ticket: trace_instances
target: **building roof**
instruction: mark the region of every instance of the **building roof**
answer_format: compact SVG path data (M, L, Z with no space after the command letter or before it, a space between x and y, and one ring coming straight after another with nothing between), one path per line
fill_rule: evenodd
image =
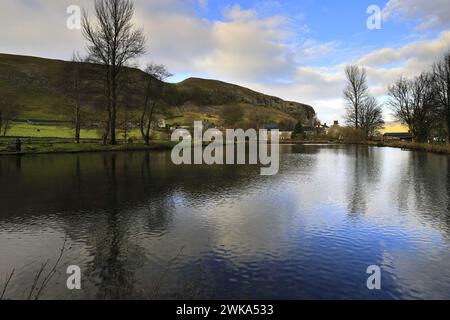
M403 138L411 138L413 137L412 134L408 133L386 133L385 132L384 137L388 137Z
M269 130L274 130L279 129L278 125L274 124L266 124L265 126L264 124L264 129Z

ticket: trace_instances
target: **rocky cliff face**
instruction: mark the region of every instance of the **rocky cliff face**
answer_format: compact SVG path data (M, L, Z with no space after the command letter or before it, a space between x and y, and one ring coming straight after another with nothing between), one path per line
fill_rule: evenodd
M316 114L313 107L302 103L290 101L286 101L280 98L263 94L243 87L215 80L211 80L196 78L190 78L176 85L178 90L182 93L185 92L198 93L191 99L200 104L216 103L225 105L226 104L241 103L251 105L277 109L294 117L300 117L312 120ZM196 99L196 96L201 97L200 99Z

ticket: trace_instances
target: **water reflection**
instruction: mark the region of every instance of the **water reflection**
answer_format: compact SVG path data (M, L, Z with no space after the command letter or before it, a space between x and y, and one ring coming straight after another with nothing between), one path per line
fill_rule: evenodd
M257 166L176 166L171 164L169 152L158 152L6 157L0 159L0 200L2 204L0 215L0 276L15 268L19 271L8 293L13 298L22 298L42 260L56 259L63 237L69 238L63 267L72 264L81 265L84 275L82 292L70 293L64 288L65 278L64 269L58 273L45 293L45 298L93 299L216 298L449 298L450 288L449 254L450 157L398 150L355 146L283 146L280 173L273 177L261 177ZM374 263L383 268L383 289L380 293L367 290L365 269Z

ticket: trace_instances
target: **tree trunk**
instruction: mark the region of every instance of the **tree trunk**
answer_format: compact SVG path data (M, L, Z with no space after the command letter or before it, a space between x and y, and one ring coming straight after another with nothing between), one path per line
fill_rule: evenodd
M0 110L0 133L2 131L3 117L2 113L3 115L3 113L1 109Z
M77 114L77 116L75 128L75 139L77 144L80 144L80 135L81 137L80 130L81 132L80 118L79 114Z
M421 130L419 130L414 136L415 139L414 140L419 143L427 143L428 141L428 134L424 132Z
M147 88L145 101L144 108L141 118L140 124L141 134L143 138L146 145L150 144L149 143L149 138L148 131L145 130L146 126L145 125L146 116L148 111L148 104L150 96L151 82L151 78L149 78Z
M447 131L447 143L450 144L450 79L448 79L447 97L447 104L446 113Z
M5 137L7 133L9 124L9 120L10 122L9 118L6 118L5 121L3 129L3 137Z
M154 110L156 106L157 102L157 98L155 97L153 101L152 107L150 112L149 119L147 126L146 137L146 144L149 145L150 141L150 134L153 117Z
M450 144L450 110L447 110L447 120L446 118L447 122L447 144Z
M446 79L447 89L446 87L447 93L446 117L447 127L447 143L450 144L450 56L448 56L448 58L446 61L447 66Z
M76 88L77 92L77 97L75 115L75 140L78 145L80 142L81 121L81 105L79 93L79 89L78 84Z
M111 145L115 145L117 144L116 135L116 129L117 103L117 91L116 93L117 85L117 76L116 71L113 71L111 84L112 84L111 92L112 96L111 103L111 111L110 132L110 143Z
M106 87L107 93L106 91L107 99L107 110L108 116L105 129L103 134L102 137L102 141L103 145L106 145L109 136L111 119L111 68L110 66L106 66Z

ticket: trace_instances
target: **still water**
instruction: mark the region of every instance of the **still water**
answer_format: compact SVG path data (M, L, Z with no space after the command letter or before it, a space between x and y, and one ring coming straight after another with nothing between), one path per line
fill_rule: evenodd
M11 271L15 271L4 297L10 299L26 299L42 264L48 261L48 271L58 258L66 238L63 255L55 274L40 295L40 299L397 299L450 298L450 157L395 149L348 146L283 146L279 175L262 177L258 166L176 166L171 163L169 152L29 156L0 158L0 289ZM82 271L82 291L68 291L66 285L68 265L78 265ZM367 268L372 265L381 267L381 291L367 290Z

